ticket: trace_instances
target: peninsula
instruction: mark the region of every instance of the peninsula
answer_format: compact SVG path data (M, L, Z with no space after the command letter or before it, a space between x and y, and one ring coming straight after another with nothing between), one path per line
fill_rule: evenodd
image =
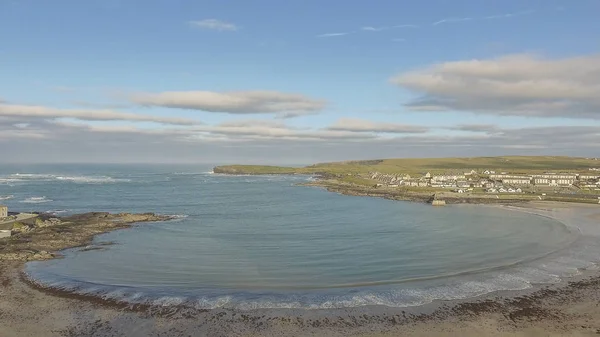
M240 165L218 166L213 169L213 173L226 174L267 175L280 174L302 174L315 176L316 180L303 185L324 187L329 191L350 195L383 197L387 199L429 202L435 199L443 200L447 203L503 203L525 201L556 201L598 204L600 200L600 160L596 158L587 158L548 156L504 156L499 157L445 158L405 159L386 159L324 163L303 167L289 167L254 165Z

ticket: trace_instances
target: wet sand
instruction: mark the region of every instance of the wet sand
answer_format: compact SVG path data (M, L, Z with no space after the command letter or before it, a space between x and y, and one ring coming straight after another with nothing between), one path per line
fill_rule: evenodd
M330 310L274 310L240 311L220 309L210 310L195 310L172 307L132 306L116 302L107 302L97 298L74 295L36 287L24 278L22 272L24 261L0 261L0 337L41 336L596 336L600 335L600 273L592 270L558 284L516 292L509 291L492 294L470 300L434 303L420 307L407 308L367 307ZM517 205L531 211L552 212L563 210L573 212L585 208L590 221L600 220L600 206L541 202Z

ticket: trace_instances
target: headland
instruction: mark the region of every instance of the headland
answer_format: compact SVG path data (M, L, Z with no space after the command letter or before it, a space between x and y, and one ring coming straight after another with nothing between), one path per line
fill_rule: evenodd
M240 165L218 166L213 169L214 173L244 175L302 174L315 176L315 180L304 185L322 187L332 192L350 195L380 197L395 200L426 202L441 200L448 204L471 203L479 204L508 203L531 201L552 201L600 204L600 162L595 158L586 158L547 156L542 157L528 156L506 156L500 157L394 159L351 161L318 164L302 167L287 167L256 165Z

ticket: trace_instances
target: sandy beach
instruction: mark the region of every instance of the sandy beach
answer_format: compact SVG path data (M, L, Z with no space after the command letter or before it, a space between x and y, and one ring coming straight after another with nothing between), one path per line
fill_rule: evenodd
M41 336L350 336L592 336L600 334L600 274L594 270L584 271L579 275L558 284L546 285L522 291L495 293L469 300L433 303L425 306L405 309L382 307L308 311L300 310L276 310L238 311L222 309L208 310L184 310L170 307L132 306L39 288L27 281L22 273L24 261L0 261L0 337ZM566 204L547 202L512 205L520 209L554 217L562 221L580 222L585 220L587 226L597 225L600 220L600 207L596 205Z

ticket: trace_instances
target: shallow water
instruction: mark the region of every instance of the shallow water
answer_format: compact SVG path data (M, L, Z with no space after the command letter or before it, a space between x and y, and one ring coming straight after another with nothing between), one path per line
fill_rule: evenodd
M303 176L222 176L209 173L210 167L128 166L55 166L48 167L4 168L0 175L0 195L13 195L6 202L10 208L43 210L63 214L96 211L152 212L182 215L177 221L147 224L98 236L96 242L114 242L100 250L68 250L65 259L27 264L27 273L37 281L50 286L136 302L152 302L158 304L184 304L204 308L224 306L245 309L271 307L329 308L367 305L412 306L438 299L464 298L502 289L523 289L536 282L558 282L558 277L576 272L576 267L587 267L594 256L587 256L598 246L554 219L492 207L456 206L436 208L421 204L339 195L316 188L294 186L310 178ZM28 206L27 201L45 202Z

